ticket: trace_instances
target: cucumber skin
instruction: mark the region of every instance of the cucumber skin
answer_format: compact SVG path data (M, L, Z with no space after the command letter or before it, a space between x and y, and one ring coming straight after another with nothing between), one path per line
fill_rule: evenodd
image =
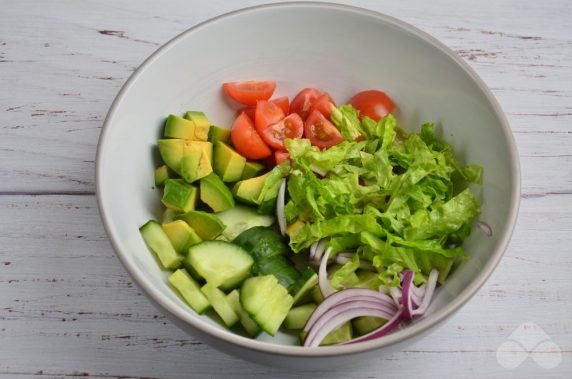
M152 251L159 261L164 269L175 269L181 265L182 258L175 250L167 236L158 222L154 220L150 220L139 228L140 232L148 248Z
M183 269L178 269L169 277L168 281L177 293L178 292L185 301L193 310L199 314L205 313L211 306L210 302L207 299L202 292L198 283Z

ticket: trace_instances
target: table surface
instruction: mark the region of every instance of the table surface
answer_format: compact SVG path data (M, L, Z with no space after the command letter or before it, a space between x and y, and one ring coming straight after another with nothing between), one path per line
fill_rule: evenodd
M94 163L96 145L105 114L118 90L140 62L166 41L198 22L260 1L65 1L0 1L0 243L0 377L155 377L159 378L196 377L268 378L310 376L337 378L406 377L570 377L572 368L572 1L431 1L352 1L347 3L380 11L410 23L435 36L464 58L491 88L509 118L519 149L523 173L520 217L510 246L495 273L477 295L438 331L402 351L357 368L325 373L306 373L260 366L230 357L186 335L153 308L120 265L102 227L95 200ZM523 344L534 323L553 341L552 348L535 352L517 368L509 369L498 363L497 350L517 328L524 334L516 339Z

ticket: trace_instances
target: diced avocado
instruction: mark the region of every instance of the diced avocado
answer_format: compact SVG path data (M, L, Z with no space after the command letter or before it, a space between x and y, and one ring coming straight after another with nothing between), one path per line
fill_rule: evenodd
M203 241L213 240L221 234L225 227L225 226L215 214L199 211L190 211L177 217L188 223L195 231Z
M194 136L192 139L199 141L207 141L209 134L210 122L206 116L203 112L193 111L188 111L185 115L185 119L190 120L195 124Z
M255 162L248 162L248 160L245 164L242 174L241 179L243 180L252 178L260 174L265 168L265 166L259 163Z
M198 283L183 269L178 269L169 277L168 281L171 286L176 289L181 296L191 307L195 311L200 314L204 313L210 307L210 303L201 291Z
M229 142L230 134L230 129L225 128L213 125L212 124L209 131L209 135L208 140L212 143L214 144L219 141L225 143Z
M357 335L364 335L380 327L385 324L386 320L381 318L368 316L358 317L352 320L352 324L355 331Z
M161 223L164 224L174 221L176 217L182 214L182 213L169 208L166 208L163 213L161 219Z
M235 203L231 192L218 175L211 173L211 174L201 179L200 184L200 199L206 204L215 212L221 212L230 208L234 207Z
M223 142L219 141L214 143L213 166L215 173L220 176L221 179L226 182L234 182L240 180L246 163L246 158L239 154L233 149Z
M164 184L165 180L169 179L171 176L168 168L165 164L155 169L154 174L154 181L156 186L161 186Z
M181 175L185 181L191 183L208 175L213 172L212 165L212 144L208 142L185 140L183 148L183 156L181 160L180 167Z
M226 297L225 293L212 284L208 283L201 288L202 292L206 297L216 312L220 317L223 321L227 327L231 327L239 321L239 317Z
M284 321L285 327L289 329L303 329L311 315L318 306L315 304L311 303L295 307L290 309Z
M180 264L182 257L178 254L174 248L158 222L150 220L139 229L142 236L149 249L156 255L164 269L176 269Z
M172 209L179 212L186 212L195 209L197 201L197 190L196 188L177 179L167 179L165 182L165 187L162 199L163 204L168 208Z
M236 205L236 206L218 214L217 215L226 226L225 230L223 231L223 235L227 240L232 241L243 232L254 227L260 226L265 227L271 226L274 222L274 217L269 215L259 215L254 208L240 205Z
M165 137L181 139L193 139L195 132L195 126L194 122L173 114L168 116L165 124L164 133Z
M181 220L176 220L162 225L163 230L167 235L171 243L177 252L186 255L190 247L202 241L193 229L185 222Z
M227 295L227 299L233 308L234 311L238 314L240 322L250 337L254 337L259 334L261 330L257 323L254 321L242 307L240 303L240 293L236 289Z
M286 233L291 239L299 230L301 230L303 226L304 227L305 223L300 220L296 220L295 222L287 226Z
M183 156L184 144L184 139L159 139L158 142L158 146L161 157L165 164L170 168L177 173L180 173L180 168L181 160Z
M236 183L233 188L233 192L236 198L241 201L250 204L259 205L260 201L259 197L264 186L264 183L268 174L263 175L259 176L249 179L242 180Z

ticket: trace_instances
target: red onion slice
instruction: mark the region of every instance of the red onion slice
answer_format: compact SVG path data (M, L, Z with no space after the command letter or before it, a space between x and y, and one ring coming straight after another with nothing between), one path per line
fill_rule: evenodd
M344 264L352 260L353 256L356 253L340 253L335 256L335 259L336 263L340 264ZM370 271L375 271L375 269L371 262L361 259L360 262L360 269L362 269Z
M404 274L402 282L402 294L403 316L408 319L411 319L411 314L413 310L412 307L413 307L411 299L411 288L413 284L414 273L408 269Z
M334 293L323 300L311 315L306 324L304 330L308 331L321 316L329 310L337 305L356 300L366 300L381 305L388 311L395 311L398 309L398 305L387 295L370 289L362 288L349 288Z
M359 342L362 342L383 337L397 327L401 322L403 318L402 311L400 310L395 313L393 317L390 319L383 325L379 328L367 334L353 339L342 344L351 344Z
M324 298L325 298L336 292L332 287L327 277L327 268L329 256L331 252L331 248L328 247L325 252L321 259L321 260L318 272L318 282L320 290Z
M429 275L425 292L423 299L419 307L411 312L411 316L422 315L425 313L429 306L435 290L436 289L437 281L439 276L439 272L437 269L433 269Z
M491 226L487 223L482 221L478 221L477 220L476 225L483 233L489 237L490 237L493 235L493 231Z
M388 316L386 312L373 306L367 307L358 306L356 307L337 311L329 318L323 321L318 321L309 331L304 343L304 347L317 347L328 334L348 321L357 317L368 316L384 318Z
M286 232L287 225L287 221L285 215L285 199L286 183L286 179L283 179L280 185L277 197L276 212L277 218L282 236L285 236Z

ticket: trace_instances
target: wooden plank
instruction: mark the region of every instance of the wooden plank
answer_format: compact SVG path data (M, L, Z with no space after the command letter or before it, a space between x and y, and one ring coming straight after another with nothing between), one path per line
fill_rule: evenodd
M0 83L11 90L0 92L1 115L0 132L0 192L94 192L94 152L103 119L114 96L135 67L162 43L196 23L218 14L261 2L257 1L227 2L171 2L159 5L149 1L133 4L106 1L68 2L34 2L26 0L4 7L0 15ZM368 7L400 18L427 31L455 50L472 65L496 94L508 115L515 133L529 133L528 138L538 141L545 140L546 133L569 134L572 116L570 84L572 80L572 43L569 33L564 33L571 14L570 3L566 1L553 1L536 4L508 1L501 4L474 4L467 0L452 3L442 0L433 3L428 11L421 0L405 3L354 1L348 3ZM550 183L552 192L568 191L570 180L549 166L547 170L535 170L531 173L540 175L539 183ZM537 193L542 190L525 182L525 192ZM552 146L539 143L540 153L549 153ZM543 166L532 161L531 167Z
M196 378L219 377L293 377L299 375L287 370L258 366L225 355L186 335L157 312L135 286L116 258L101 226L93 196L51 196L0 196L0 341L0 372L11 378L19 373L30 375L40 371L47 376L79 375L84 372L94 377L121 376L175 378L192 374ZM441 372L462 362L463 370L451 370L451 377L469 377L500 376L507 373L495 360L496 349L520 323L532 321L540 325L561 348L564 356L561 365L549 373L559 375L572 370L572 326L565 315L572 313L572 265L569 238L572 232L572 195L548 195L523 200L521 216L509 251L488 283L465 307L437 332L402 351L361 367L329 373L331 378L374 377L382 372L389 376L419 376L418 368L423 367L424 372ZM530 360L516 370L510 371L511 375L540 375L544 372Z

